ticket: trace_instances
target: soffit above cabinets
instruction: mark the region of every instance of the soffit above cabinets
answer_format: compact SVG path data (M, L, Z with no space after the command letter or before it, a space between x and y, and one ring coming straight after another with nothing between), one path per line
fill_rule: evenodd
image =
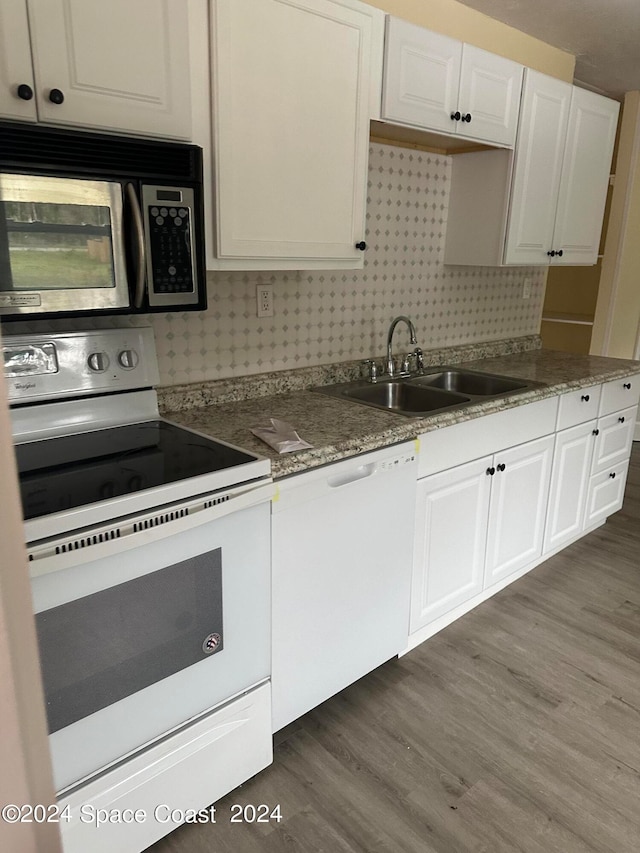
M568 0L538 0L534 3L529 0L459 0L464 5L576 56L575 80L608 96L621 98L626 91L640 90L640 65L638 61L638 40L640 36L640 4L635 0Z

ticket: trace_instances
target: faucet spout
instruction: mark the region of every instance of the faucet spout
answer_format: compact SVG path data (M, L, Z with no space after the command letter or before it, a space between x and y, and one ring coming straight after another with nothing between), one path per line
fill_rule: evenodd
M416 345L417 343L415 328L411 320L406 315L400 315L393 319L390 325L387 338L387 374L392 377L395 373L395 368L392 351L392 342L395 329L399 322L404 322L407 326L409 330L411 344Z

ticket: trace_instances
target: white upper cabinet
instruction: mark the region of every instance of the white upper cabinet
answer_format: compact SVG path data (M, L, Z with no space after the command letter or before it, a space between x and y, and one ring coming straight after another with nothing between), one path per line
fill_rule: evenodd
M460 154L453 158L452 181L444 263L466 265L594 265L597 259L619 109L618 102L528 69L525 78L517 139L514 152L496 150Z
M456 122L451 116L457 110L462 54L462 42L409 23L395 17L387 17L386 24L382 111L382 120L437 130L448 133L455 133Z
M549 262L547 254L553 244L557 202L560 184L572 89L570 84L527 69L515 161L504 262L508 264L536 264Z
M565 148L552 249L557 252L552 263L577 264L596 264L610 174L610 168L615 140L619 108L618 102L586 90L574 87L572 95L569 126Z
M363 265L369 133L372 44L378 30L381 53L384 13L351 0L212 0L212 94L215 185L215 267L231 269L314 268L322 267L357 268Z
M488 141L499 145L513 146L515 142L520 104L524 67L517 63L468 44L464 44L460 84L459 107L461 118L456 123L458 134Z
M34 81L30 50L28 18L25 0L3 0L0 10L0 117L35 121L37 117L34 95Z
M0 97L3 114L18 118L36 118L42 122L182 139L191 139L190 80L187 4L178 0L111 0L107 3L97 0L29 0L21 3L16 0L3 1L0 16L0 32L4 38L11 26L10 38L20 43L19 61L14 64L13 51L5 56L5 68L0 61L0 83L7 74L9 84ZM25 103L29 112L20 104L18 85L23 82L33 87L35 98ZM6 109L4 99L12 99L14 110Z
M499 56L393 17L387 17L382 112L383 120L443 133L463 136L511 147L515 140L524 66Z

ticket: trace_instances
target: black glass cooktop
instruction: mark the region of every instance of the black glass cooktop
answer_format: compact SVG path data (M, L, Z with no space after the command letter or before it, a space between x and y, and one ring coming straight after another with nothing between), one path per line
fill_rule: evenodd
M158 420L16 445L24 516L27 520L195 477L251 462L255 457L164 421Z

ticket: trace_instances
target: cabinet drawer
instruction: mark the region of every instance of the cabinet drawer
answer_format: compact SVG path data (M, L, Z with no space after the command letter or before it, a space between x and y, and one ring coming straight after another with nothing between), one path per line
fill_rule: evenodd
M552 397L450 426L424 434L420 436L419 477L438 472L554 432L557 413L558 397Z
M584 523L583 528L587 529L596 524L603 521L610 515L622 508L629 461L624 461L611 469L595 475L591 477L588 492Z
M580 424L597 417L598 413L602 385L595 385L560 395L557 425L558 431Z
M602 387L602 392L600 402L599 415L606 415L622 409L637 405L640 393L640 373L632 376L615 380L605 383Z
M629 459L637 414L637 407L635 406L598 419L597 425L598 433L595 443L591 474L595 474L608 470L614 466Z

